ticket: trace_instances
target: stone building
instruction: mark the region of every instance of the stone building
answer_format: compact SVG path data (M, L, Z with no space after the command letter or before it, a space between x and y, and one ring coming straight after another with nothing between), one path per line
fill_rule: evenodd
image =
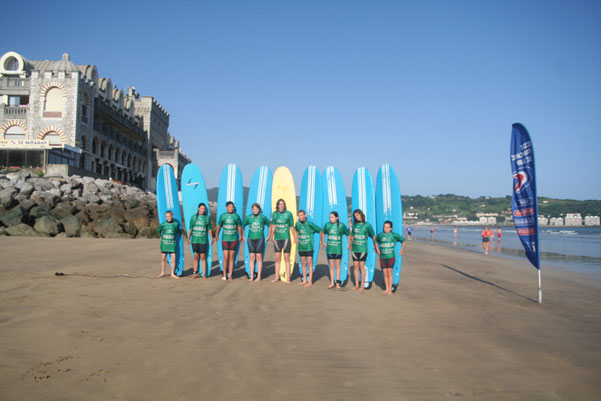
M160 162L157 158L157 150L174 151L175 141L168 132L169 114L152 96L140 96L132 87L126 94L108 78L100 78L95 65L75 65L66 52L59 61L32 61L13 51L4 54L0 59L0 166L31 167L43 167L47 175L79 175L109 178L151 190L155 190L157 169ZM178 165L173 168L178 174Z

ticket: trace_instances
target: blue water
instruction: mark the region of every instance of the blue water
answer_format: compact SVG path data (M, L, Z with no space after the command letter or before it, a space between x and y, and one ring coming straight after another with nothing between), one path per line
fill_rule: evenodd
M601 274L601 227L540 227L539 243L541 254L542 266L547 265L592 273ZM458 232L455 238L452 226L436 226L432 240L429 226L413 226L413 239L422 242L428 242L470 250L478 252L483 252L481 245L481 233L482 227L464 227L458 226ZM495 239L489 243L489 253L522 259L527 262L521 243L513 227L502 228L503 236L500 242L496 239L497 233L495 228ZM406 236L406 225L404 235Z

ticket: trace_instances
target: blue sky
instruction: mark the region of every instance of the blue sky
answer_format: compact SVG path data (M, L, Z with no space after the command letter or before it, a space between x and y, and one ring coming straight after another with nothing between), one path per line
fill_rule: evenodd
M121 87L135 86L141 94L153 95L171 113L170 132L180 140L186 153L199 165L209 186L217 186L221 170L229 161L240 165L247 186L257 165L289 166L299 186L305 166L313 163L322 169L331 164L338 166L349 190L355 168L365 165L375 178L379 165L389 161L399 174L401 191L406 194L508 195L511 190L509 143L512 122L522 122L529 130L535 146L539 195L579 199L601 199L601 25L601 1L337 1L105 2L59 2L32 2L26 18L3 19L3 51L14 50L31 59L57 59L67 50L76 64L97 64L100 75L109 77Z

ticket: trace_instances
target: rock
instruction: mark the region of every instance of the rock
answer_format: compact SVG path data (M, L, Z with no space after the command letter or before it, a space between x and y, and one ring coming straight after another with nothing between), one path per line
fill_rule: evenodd
M20 188L19 195L20 195L26 196L28 199L34 190L34 186L30 183L27 183L27 182Z
M123 200L123 204L126 210L127 209L133 209L138 207L139 205L140 207L140 201L131 196L127 196L126 194L126 196Z
M64 182L58 179L53 179L49 182L57 189L59 189L62 185Z
M0 190L0 205L1 205L7 209L9 209L16 205L16 201L14 198L18 191L17 188L13 187L14 186L9 186L2 190Z
M84 195L89 194L94 194L94 195L99 193L99 189L97 185L94 183L90 183L88 184L84 184L83 189L83 193Z
M39 233L32 228L26 224L22 223L21 223L14 226L9 227L6 229L6 233L10 236L24 236L37 237L41 236L40 233Z
M105 205L97 205L93 204L85 207L84 209L87 214L91 220L98 220L107 213L108 209L109 208Z
M135 225L138 231L150 225L151 219L148 209L144 207L140 207L128 210L125 214L127 221Z
M0 223L7 227L13 226L22 223L26 215L24 209L19 205L14 208L4 215L0 216Z
M52 213L60 219L64 218L66 216L70 215L74 215L77 211L76 207L66 202L62 202L58 204L52 209Z
M110 217L106 217L101 219L96 223L92 226L92 231L96 233L99 236L105 238L114 238L116 234L120 234L123 233L123 229L114 218Z
M95 181L96 180L92 177L84 177L83 176L82 181L84 185L94 183Z
M101 200L100 199L97 195L89 193L86 193L84 192L81 197L82 198L79 198L83 200L83 204L100 204Z
M125 222L126 220L125 211L121 209L113 207L109 207L106 213L106 216L114 218L120 224Z
M145 227L138 231L137 239L138 238L159 238L159 236L155 227L154 229L150 227Z
M75 216L83 225L87 225L91 220L87 213L83 210L82 210L75 214Z
M59 187L59 188L63 194L71 194L72 190L72 185L68 183L64 183L64 184Z
M54 237L57 238L66 238L68 237L66 233L64 232L62 232L58 234Z
M96 234L89 229L88 227L82 225L79 236L82 238L96 238Z
M67 237L78 237L80 234L82 224L78 218L72 215L68 215L63 217L60 221L64 229L64 231Z
M35 191L47 191L52 189L55 187L49 182L43 178L32 178L31 181Z
M0 236L4 236L7 235L6 230L6 228L2 226L0 226Z
M21 207L25 210L29 211L31 208L35 206L35 202L34 202L29 199L25 199L27 200L20 201L20 207Z
M60 231L60 223L54 216L50 215L46 215L36 219L34 227L33 227L37 232L51 236L57 235Z
M29 213L29 217L36 219L45 216L50 215L49 209L44 205L39 205L32 207Z
M128 234L129 234L131 238L135 238L138 232L138 231L135 225L129 222L127 222L123 224L124 231Z

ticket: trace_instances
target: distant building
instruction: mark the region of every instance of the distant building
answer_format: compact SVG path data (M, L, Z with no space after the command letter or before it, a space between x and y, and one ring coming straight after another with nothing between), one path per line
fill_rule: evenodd
M59 61L38 61L28 60L18 53L10 51L0 57L0 166L29 167L43 167L47 175L80 175L107 178L153 190L156 184L157 161L155 149L170 151L176 142L168 133L169 115L154 98L147 96L140 97L132 87L126 94L115 86L109 78L100 78L95 65L75 65L66 52ZM177 152L182 155L182 160L188 160L178 147Z
M487 220L487 224L490 225L495 225L497 224L497 220L496 217L488 217Z
M564 219L561 217L554 217L550 218L550 225L553 226L563 226L564 224Z
M565 225L568 226L582 226L583 221L582 217L580 213L567 213L565 219Z
M584 219L584 225L587 226L597 226L601 225L601 220L600 216L586 216Z
M539 215L538 218L538 224L541 225L548 225L549 223L549 218L548 218L543 215Z
M488 217L485 217L483 216L479 218L479 220L480 224L485 225L489 224L488 223Z

